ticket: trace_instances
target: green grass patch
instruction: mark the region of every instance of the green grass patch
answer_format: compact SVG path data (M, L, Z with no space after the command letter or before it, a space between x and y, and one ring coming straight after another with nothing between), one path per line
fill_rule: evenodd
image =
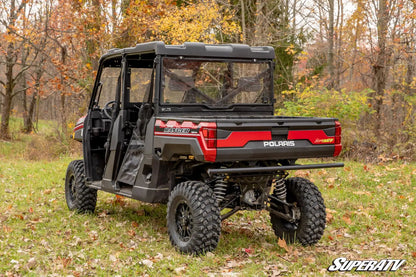
M342 257L350 259L407 259L406 265L397 271L395 275L411 275L416 270L415 259L416 253L414 224L416 215L416 164L396 163L380 165L366 165L348 161L345 168L300 171L290 174L307 178L316 183L322 192L327 208L327 227L321 241L314 247L291 246L286 250L279 246L270 225L268 213L264 211L239 212L222 223L222 232L218 248L205 256L195 257L179 254L171 246L168 238L166 224L166 206L147 204L128 199L117 199L114 195L99 192L96 213L92 215L80 215L67 210L64 194L64 179L66 168L72 158L64 157L50 161L27 161L3 156L0 160L0 276L19 275L37 276L54 274L59 275L87 276L104 275L137 276L143 275L156 276L216 276L238 274L245 276L293 275L298 276L327 274L326 270L335 258Z
M35 125L37 130L29 134L22 133L21 131L23 127L23 118L11 117L10 120L10 128L11 140L9 141L0 140L0 158L12 159L21 159L38 161L39 160L52 160L70 155L76 155L81 153L81 143L72 140L68 134L63 134L57 122L44 120L41 120Z

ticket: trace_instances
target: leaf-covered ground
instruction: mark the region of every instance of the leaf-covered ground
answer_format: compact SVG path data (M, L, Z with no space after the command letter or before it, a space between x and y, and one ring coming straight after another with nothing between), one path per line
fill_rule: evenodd
M327 208L327 227L321 241L315 246L285 245L284 241L278 241L271 229L267 212L240 212L222 223L222 233L218 248L213 252L201 257L194 257L178 254L170 245L165 222L166 206L146 204L100 192L95 215L81 215L68 211L64 197L64 177L69 158L37 162L11 159L3 157L0 161L0 276L61 276L65 275L80 276L108 275L113 276L202 276L254 276L293 275L297 276L330 274L326 271L334 259L340 257L351 259L406 259L406 264L394 274L410 276L416 271L415 221L416 217L416 164L400 162L375 165L347 162L345 168L293 172L292 176L296 175L311 179L321 189ZM351 273L356 275L365 273Z

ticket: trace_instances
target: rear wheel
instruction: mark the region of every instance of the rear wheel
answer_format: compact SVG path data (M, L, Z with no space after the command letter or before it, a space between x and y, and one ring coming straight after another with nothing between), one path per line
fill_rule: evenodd
M298 240L303 245L313 245L319 241L323 234L326 222L326 215L324 202L320 192L316 186L313 183L306 179L296 177L298 178L290 178L286 180L287 197L286 198L287 202L295 205L295 213L299 214L298 219L293 223L281 218L270 212L272 227L277 237L284 239L289 243L293 243Z
M68 166L66 174L65 185L65 193L66 201L67 205L70 210L74 210L80 213L93 213L95 209L97 198L97 190L87 187L85 183L84 170L84 164L82 160L76 160L71 162Z
M213 191L204 183L196 181L187 181L179 184L173 189L170 195L167 210L167 225L170 240L173 246L183 253L199 255L215 249L218 243L221 229L220 222L220 212Z

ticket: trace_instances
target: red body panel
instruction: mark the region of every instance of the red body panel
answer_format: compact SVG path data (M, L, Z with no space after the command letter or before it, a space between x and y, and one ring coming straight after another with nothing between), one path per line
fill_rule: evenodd
M334 144L335 140L335 137L328 137L324 131L322 130L293 130L288 132L288 136L287 139L290 140L300 140L304 139L308 140L313 144Z
M195 123L189 121L185 121L181 123L174 121L163 122L162 120L156 120L155 127L154 135L159 136L190 137L197 138L199 144L204 155L205 160L208 161L215 162L216 158L216 147L208 147L206 138L205 138L203 133L204 129L216 129L216 122L202 122L198 124L193 124ZM180 131L178 132L165 132L166 128L175 128L175 131ZM181 130L188 131L188 129L192 130L196 130L198 132L187 132L181 133ZM163 129L163 131L155 131L158 129Z
M258 141L271 140L272 136L270 131L235 131L230 134L226 139L219 139L217 142L217 147L243 147L250 141Z

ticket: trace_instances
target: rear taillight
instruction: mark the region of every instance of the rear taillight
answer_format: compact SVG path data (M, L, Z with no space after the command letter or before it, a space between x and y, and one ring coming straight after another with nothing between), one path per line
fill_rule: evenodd
M336 121L335 122L335 144L334 157L339 155L342 149L341 140L341 134L342 130L340 122Z
M342 130L340 122L336 121L335 122L335 144L341 144L341 134Z
M204 140L207 147L208 148L216 148L217 146L217 132L215 128L203 127L202 128L202 135Z

